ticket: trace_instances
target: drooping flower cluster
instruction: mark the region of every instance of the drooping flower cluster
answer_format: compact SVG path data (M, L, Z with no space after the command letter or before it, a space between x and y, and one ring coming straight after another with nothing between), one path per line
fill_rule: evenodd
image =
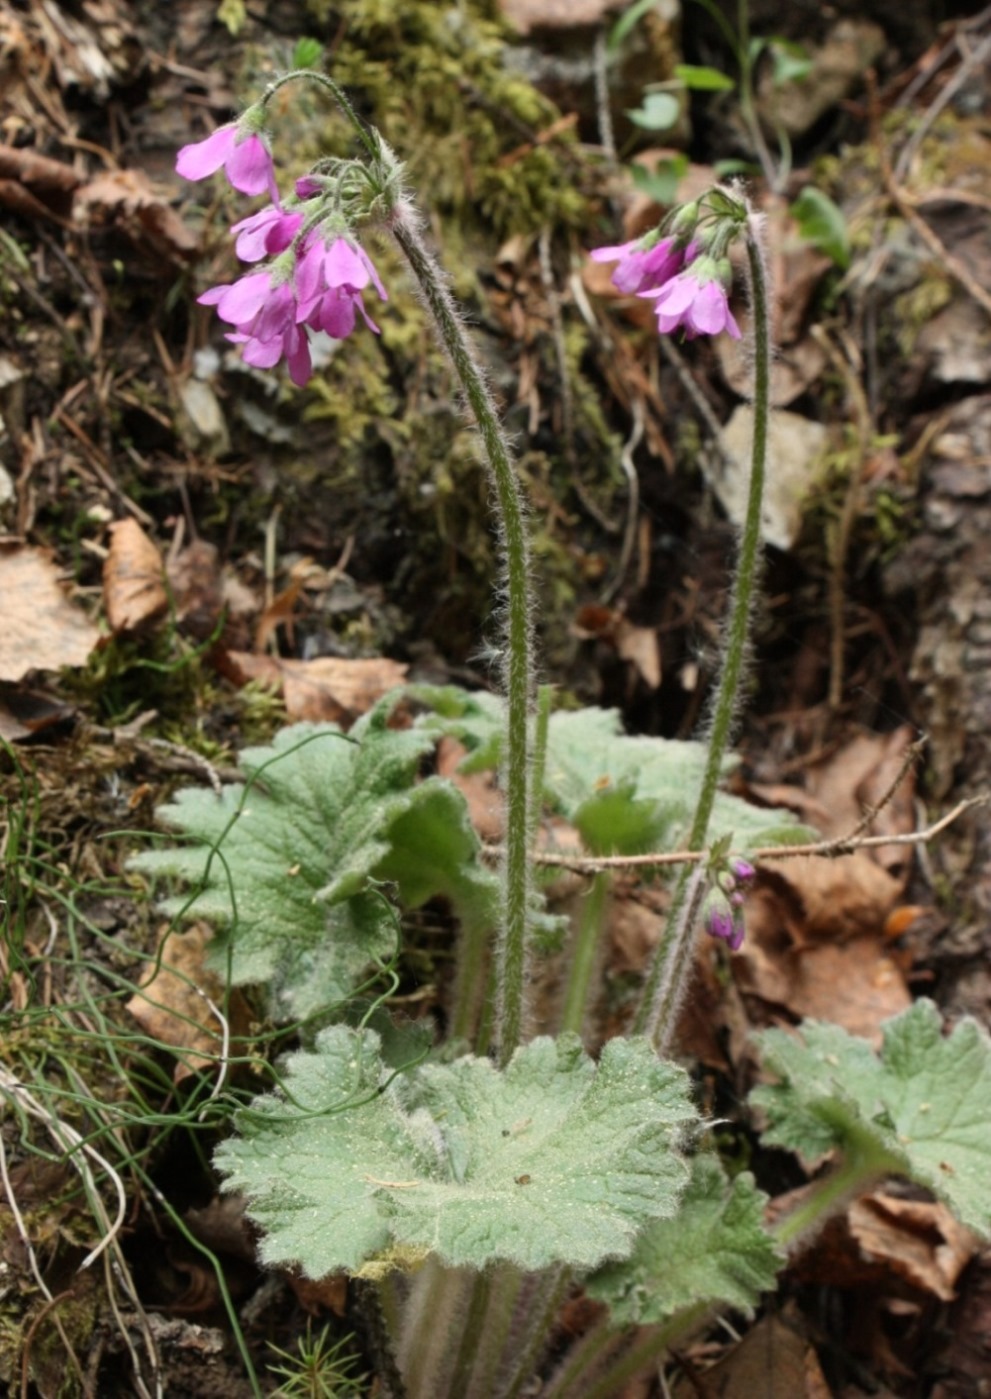
M711 936L727 943L731 951L737 952L744 942L745 930L743 911L747 892L757 873L751 862L739 857L733 857L728 863L728 868L717 876L715 886L707 901L703 922L706 932Z
M622 292L653 300L660 333L670 333L681 328L689 339L701 334L715 335L724 331L736 340L742 335L728 303L728 290L733 275L725 253L737 207L720 191L721 221L699 226L699 203L684 206L669 222L670 234L661 237L663 227L640 239L591 251L594 262L616 262L612 283ZM731 219L726 218L726 206L732 205Z
M313 373L308 329L341 340L352 333L359 315L372 332L380 332L365 310L363 292L371 285L383 301L389 297L368 255L358 243L341 208L323 198L326 181L307 176L296 182L295 195L285 202L280 199L270 148L263 127L263 115L257 107L249 109L238 122L222 127L205 140L181 148L176 161L177 173L196 181L223 169L231 185L243 194L269 193L273 202L232 226L237 257L245 263L265 265L231 283L211 287L198 298L200 304L215 305L219 318L232 327L226 338L241 345L244 362L258 368L272 368L285 358L293 382L303 386Z

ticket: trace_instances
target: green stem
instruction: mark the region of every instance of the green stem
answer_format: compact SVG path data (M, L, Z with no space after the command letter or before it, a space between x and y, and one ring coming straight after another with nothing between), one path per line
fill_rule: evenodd
M612 879L609 871L600 871L594 876L590 890L583 903L577 936L573 948L561 1025L562 1030L580 1034L585 1020L589 987L595 966Z
M475 1038L479 1031L488 973L487 957L489 928L478 919L468 919L462 923L457 944L457 962L451 1009L450 1038L474 1043L479 1053L483 1052Z
M465 1272L444 1267L432 1256L417 1276L403 1312L401 1341L398 1348L400 1365L410 1399L434 1399L443 1392L443 1380L450 1370L449 1356L457 1343L467 1305L467 1293L471 1278Z
M750 218L745 236L750 282L753 327L754 411L751 469L747 507L732 590L719 685L715 699L702 784L686 847L694 852L704 849L725 754L732 736L748 648L752 605L760 565L761 515L765 478L769 413L770 347L770 317L769 292L761 247ZM662 939L648 976L634 1029L649 1035L660 1053L666 1052L675 1030L678 1009L692 971L695 918L684 916L693 882L692 870L686 865L678 881L667 923L673 934Z
M700 1303L677 1314L661 1326L648 1328L636 1333L636 1340L611 1362L588 1387L581 1386L574 1392L581 1395L581 1399L612 1399L624 1391L627 1383L650 1365L654 1365L682 1336L691 1333L711 1310L708 1304Z
M460 1341L454 1363L449 1368L446 1374L448 1399L461 1399L469 1392L468 1385L480 1344L485 1334L485 1322L492 1290L492 1274L487 1270L476 1275L473 1279L468 1307L462 1325Z
M853 1148L829 1171L814 1182L801 1202L792 1210L777 1221L773 1228L774 1237L793 1255L804 1249L832 1217L854 1199L868 1191L881 1180L901 1169L897 1161L889 1159L868 1141L862 1149Z
M551 705L553 694L553 685L541 685L537 692L537 707L531 766L531 780L529 824L531 836L535 838L539 828L542 811L544 784Z
M506 799L506 827L503 863L503 919L495 960L498 1047L501 1064L506 1063L525 1035L525 997L530 895L529 716L532 686L529 544L522 493L494 403L449 292L443 272L422 241L416 219L408 205L400 198L393 209L391 230L412 271L446 348L481 436L497 502L506 582L504 679L507 710L503 764Z
M582 1378L594 1372L598 1367L622 1341L623 1333L612 1328L607 1317L603 1317L588 1330L575 1345L570 1348L564 1361L541 1392L541 1399L572 1399Z
M513 1323L517 1302L526 1277L516 1266L505 1265L493 1275L486 1312L475 1349L474 1365L465 1389L457 1390L452 1385L452 1399L461 1399L462 1394L479 1395L493 1395L503 1363L503 1356Z
M340 86L326 74L310 69L296 69L278 78L268 85L259 101L262 106L266 106L280 89L290 83L302 80L313 82L329 91L352 126L358 138L368 154L374 161L380 161L382 154L381 143L374 129L363 121Z
M559 1266L549 1271L539 1282L535 1294L528 1300L529 1323L526 1327L516 1364L503 1388L499 1391L500 1399L517 1399L523 1388L531 1383L539 1359L547 1348L558 1312L571 1286L572 1277L570 1268Z

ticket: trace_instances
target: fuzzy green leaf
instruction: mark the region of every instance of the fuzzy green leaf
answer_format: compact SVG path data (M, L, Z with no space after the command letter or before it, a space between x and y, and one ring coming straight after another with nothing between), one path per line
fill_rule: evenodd
M763 1226L764 1196L747 1172L728 1182L716 1157L700 1155L692 1163L692 1177L676 1216L647 1223L629 1259L604 1265L585 1283L588 1294L608 1304L615 1325L657 1325L684 1309L702 1304L728 1306L751 1316L762 1292L773 1289L785 1255Z
M130 862L133 869L179 877L192 892L165 901L169 914L215 920L223 931L215 950L217 963L225 966L229 947L233 983L270 982L278 1014L293 1018L325 1009L347 996L372 963L392 956L397 942L395 917L376 883L394 879L413 906L435 895L446 895L476 920L494 917L497 882L478 860L479 844L467 819L463 797L453 785L437 779L417 784L418 763L434 744L428 732L387 728L391 702L386 701L357 723L347 738L335 726L297 725L278 733L271 747L245 750L239 760L250 782L225 788L219 797L204 789L184 789L158 813L162 822L188 839L187 846L145 852Z
M291 1099L269 1094L238 1122L242 1135L222 1143L215 1158L230 1188L246 1192L251 1215L265 1231L261 1255L268 1264L296 1264L314 1278L336 1269L356 1270L388 1249L435 1254L448 1265L480 1268L501 1259L533 1271L561 1262L581 1269L629 1253L644 1222L674 1214L688 1174L677 1148L684 1128L695 1119L682 1070L658 1060L645 1041L618 1039L608 1042L597 1065L584 1054L577 1036L537 1040L519 1049L502 1073L485 1058L468 1057L394 1076L381 1063L376 1035L335 1026L317 1036L317 1052L295 1054L286 1065Z
M591 707L550 716L543 789L548 802L575 825L593 854L632 854L654 849L675 848L688 829L705 766L706 750L702 743L623 734L618 711ZM449 733L470 749L461 770L477 771L498 766L502 731L501 703L486 694L469 694L453 687L420 687L412 693L434 711L418 719L418 726L436 734ZM710 829L712 839L732 833L734 848L741 851L774 841L815 839L817 833L799 825L787 811L763 810L727 793L717 793ZM736 759L728 758L724 769L731 771Z
M880 1057L864 1042L836 1026L812 1022L801 1026L801 1038L777 1029L757 1036L765 1066L781 1081L755 1089L750 1100L768 1115L764 1141L789 1148L813 1164L835 1149L874 1153L882 1167L902 1173L935 1193L969 1226L986 1235L991 1232L991 1198L987 1189L991 1171L991 1040L975 1020L964 1018L944 1038L940 1013L930 1000L920 1000L885 1026Z

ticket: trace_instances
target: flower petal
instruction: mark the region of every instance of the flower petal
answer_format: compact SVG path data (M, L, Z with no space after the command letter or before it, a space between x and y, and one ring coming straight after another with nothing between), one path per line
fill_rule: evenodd
M271 154L260 136L256 134L251 134L236 142L223 165L230 184L237 190L250 196L269 192L274 203L279 197L274 177L274 171Z
M178 151L175 169L181 177L191 180L200 180L214 173L224 165L233 150L237 134L236 124L228 124L219 128L202 141L185 145Z
M369 284L370 276L366 258L364 262L356 250L346 239L338 238L326 250L323 262L324 274L328 288L347 287L360 290Z
M242 278L226 290L225 294L217 301L217 312L221 319L236 325L249 325L261 309L271 292L271 284L270 273L260 272Z

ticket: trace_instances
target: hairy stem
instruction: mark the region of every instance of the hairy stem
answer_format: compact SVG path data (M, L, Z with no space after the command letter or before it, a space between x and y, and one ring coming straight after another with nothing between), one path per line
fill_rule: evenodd
M446 284L446 278L420 237L416 219L406 202L400 200L393 210L392 233L409 264L460 381L468 405L478 427L497 502L506 584L504 678L507 708L503 766L506 801L506 828L503 863L503 921L495 959L498 1047L500 1062L505 1064L524 1037L526 1017L525 1001L530 890L529 720L532 686L530 573L528 535L522 493L494 403Z
M725 754L732 736L748 649L752 605L760 566L761 512L764 491L769 413L770 347L769 289L761 247L752 216L747 224L745 237L750 280L753 329L754 413L750 479L746 515L739 548L720 669L720 680L713 707L706 762L701 787L686 847L694 853L704 848ZM652 1039L659 1053L667 1052L675 1027L678 1009L692 972L695 917L683 917L693 885L692 871L686 866L678 880L668 919L669 934L662 940L649 972L635 1026Z
M367 154L374 160L379 160L382 154L381 143L374 129L364 122L358 114L344 91L329 75L310 69L295 69L270 83L261 97L261 104L266 106L281 88L295 81L311 81L329 91L350 123Z

